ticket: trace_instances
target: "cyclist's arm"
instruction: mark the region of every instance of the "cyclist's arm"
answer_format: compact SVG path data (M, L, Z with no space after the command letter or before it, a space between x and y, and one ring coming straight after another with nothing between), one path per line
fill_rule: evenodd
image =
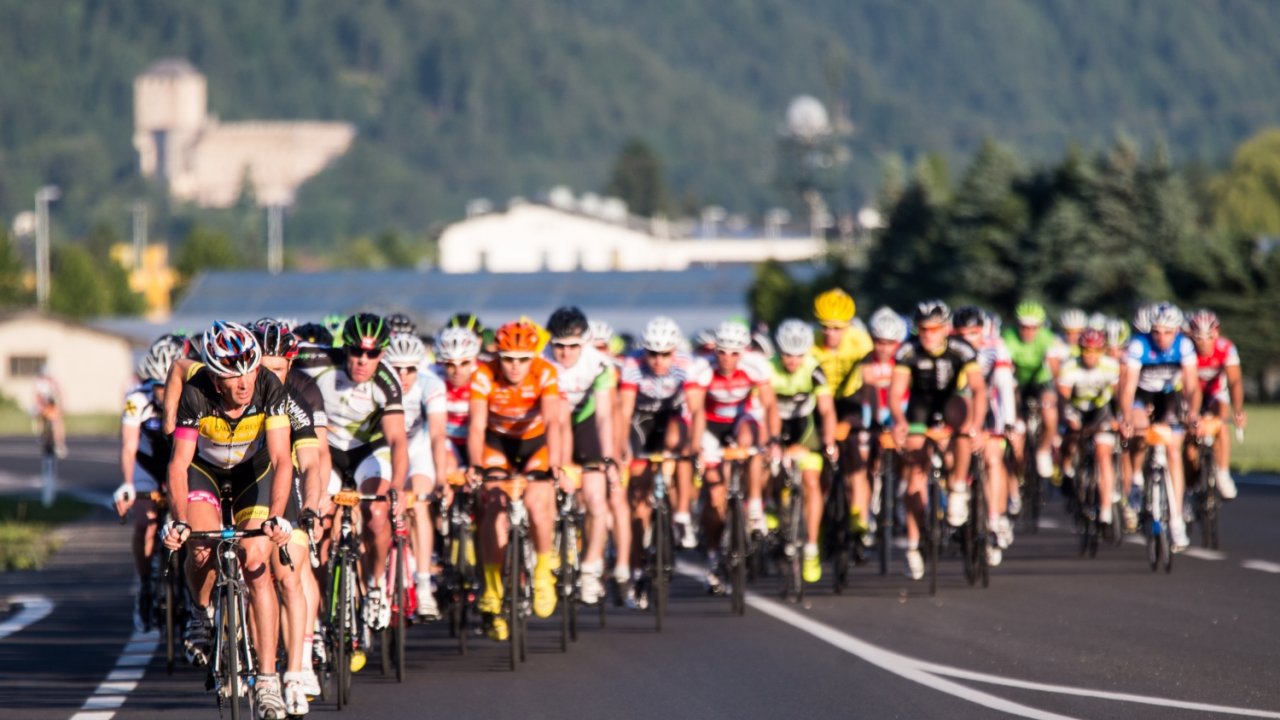
M319 509L323 506L324 494L327 488L329 479L332 473L332 461L328 441L328 431L326 426L321 425L316 427L316 434L318 442L316 482L307 484L307 497L308 507Z
M290 491L293 487L292 480L293 469L290 425L286 415L267 417L265 435L267 452L272 466L272 490L270 500L270 517L283 516L288 503Z
M318 504L314 501L318 495L313 489L320 484L319 476L320 472L319 445L314 443L306 443L304 444L295 444L294 451L297 461L297 467L303 482L303 490L301 499L301 510L310 509L314 511L318 510Z
M781 435L781 420L776 395L771 384L767 381L757 386L757 391L764 410L768 437L763 439L767 442Z
M888 394L888 400L895 427L907 427L908 423L905 415L904 402L911 379L911 370L904 366L895 366Z
M427 419L427 430L432 452L432 457L435 470L435 474L438 483L444 483L447 478L447 462L446 458L448 454L447 423L447 412L428 412Z
M197 431L192 428L183 427L174 432L173 449L168 469L168 483L171 509L174 521L187 522L188 470L195 456Z
M595 422L600 438L601 450L603 458L615 458L615 444L614 429L616 425L614 418L615 412L613 387L601 387L595 394L596 410Z
M549 392L543 394L540 400L540 410L547 425L546 433L548 454L551 467L560 467L567 463L571 458L565 454L565 432L571 432L571 425L566 410L558 392Z
M1133 422L1133 404L1135 399L1137 383L1142 368L1127 363L1122 369L1120 385L1120 407L1123 419L1126 424L1131 426Z
M700 386L686 386L686 403L691 419L690 447L693 454L697 455L701 448L703 434L706 426L705 401L706 388Z
M1226 370L1226 376L1229 387L1231 403L1237 426L1243 428L1244 408L1244 397L1241 366L1237 365L1227 365Z
M1192 362L1183 365L1183 389L1184 397L1187 403L1188 417L1189 423L1197 420L1201 411L1202 393L1197 368L1192 354Z
M487 428L489 408L487 400L481 399L473 399L470 404L470 423L468 431L468 455L472 464L478 467L483 465L485 438Z
M120 461L122 481L125 485L134 486L134 473L136 466L137 458L136 458L140 440L141 429L139 425L124 423L121 427L121 452Z
M624 459L630 459L629 428L633 418L637 391L633 388L625 387L619 393L619 408L616 414L617 420L615 425L616 433L615 438L616 446L619 450L619 456Z
M179 404L185 383L188 378L188 372L196 362L188 358L183 357L177 359L172 363L165 384L165 399L163 405L163 430L166 435L170 435L175 431L177 413Z
M836 416L833 396L828 392L818 394L816 407L818 412L820 433L824 451L835 447L836 423Z
M383 415L380 421L381 428L391 454L391 464L392 468L391 487L399 493L403 492L407 475L408 464L407 437L403 413L396 412Z
M967 369L967 380L970 390L969 422L964 430L966 434L972 434L981 430L985 419L987 407L987 389L985 379L981 369L977 363L971 363Z
M559 442L558 447L563 455L562 461L568 462L572 458L574 445L573 430L572 406L563 398L558 396L556 405L555 418L556 422L551 422L551 416L547 415L547 406L544 402L540 407L543 414L547 419L547 428L548 438L551 438L553 431ZM561 463L552 462L553 467ZM548 447L550 453L550 441Z

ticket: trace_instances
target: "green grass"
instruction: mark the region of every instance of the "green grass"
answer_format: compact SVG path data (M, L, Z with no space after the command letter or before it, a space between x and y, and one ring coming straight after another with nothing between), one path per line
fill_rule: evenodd
M1232 469L1237 472L1280 472L1280 405L1245 405L1248 423L1243 444L1232 437Z
M75 414L67 417L65 423L68 436L90 436L103 437L118 436L120 427L119 415L114 413ZM21 408L6 406L0 408L0 436L34 436L31 416Z
M58 525L78 519L92 511L93 506L65 496L58 499L51 508L44 508L38 499L14 496L0 496L0 572L39 569L59 547L59 543L54 537L52 532Z

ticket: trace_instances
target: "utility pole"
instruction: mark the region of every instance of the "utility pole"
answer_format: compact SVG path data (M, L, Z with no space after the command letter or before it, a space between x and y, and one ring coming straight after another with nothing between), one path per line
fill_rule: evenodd
M147 245L148 223L148 208L145 202L136 201L131 205L134 255L134 270L139 271L143 268L144 262L143 256Z
M268 208L268 232L267 263L270 274L277 275L282 271L283 265L283 206L279 204L270 204Z
M60 189L56 186L48 185L40 188L35 194L36 214L36 283L38 308L42 310L47 310L50 285L50 250L48 204L60 198Z

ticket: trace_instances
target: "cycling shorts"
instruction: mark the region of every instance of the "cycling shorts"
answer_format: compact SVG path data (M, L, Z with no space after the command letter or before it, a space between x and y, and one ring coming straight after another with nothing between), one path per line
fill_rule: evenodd
M1176 427L1181 425L1185 412L1184 402L1181 394L1177 392L1161 393L1139 390L1135 393L1134 409L1147 411L1153 424L1166 424Z
M432 445L429 433L424 431L419 433L410 441L408 450L409 454L409 464L408 477L423 476L434 479L436 475L434 458Z
M272 489L272 469L266 453L255 453L249 461L228 469L218 468L196 459L189 466L187 476L188 482L187 503L203 502L214 507L223 519L223 485L227 486L232 523L238 526L251 520L265 520L269 517Z
M327 492L331 495L340 491L345 484L353 483L357 489L367 480L374 478L390 480L392 476L390 447L384 444L360 446L349 451L344 451L331 447L332 469Z
M490 431L486 431L484 453L480 464L486 468L501 468L514 473L545 472L550 470L549 453L546 443L546 433L527 438L511 437Z
M727 446L736 444L739 428L745 423L750 424L754 441L759 441L759 424L754 417L745 414L728 423L707 422L703 436L702 457L703 463L709 467L718 465L722 459L722 449Z
M632 419L629 438L633 456L638 457L651 455L665 450L667 429L673 421L678 424L680 435L680 442L682 446L688 439L689 427L682 414L677 410L665 410L654 413L636 413Z
M573 447L572 462L581 466L603 464L604 456L600 439L600 432L595 413L572 426L573 440Z

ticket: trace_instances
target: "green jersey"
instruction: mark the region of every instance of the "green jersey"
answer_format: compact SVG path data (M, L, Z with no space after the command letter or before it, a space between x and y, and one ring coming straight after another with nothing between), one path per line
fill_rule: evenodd
M1011 356L1015 378L1019 386L1048 384L1053 378L1046 361L1050 348L1055 344L1056 336L1046 328L1041 327L1032 341L1028 343L1024 342L1016 328L1005 329L1003 338Z
M813 413L816 407L816 396L832 394L825 375L816 358L812 355L807 355L802 363L794 373L788 373L783 365L780 357L772 360L772 386L776 395L780 417L784 421L807 417Z

